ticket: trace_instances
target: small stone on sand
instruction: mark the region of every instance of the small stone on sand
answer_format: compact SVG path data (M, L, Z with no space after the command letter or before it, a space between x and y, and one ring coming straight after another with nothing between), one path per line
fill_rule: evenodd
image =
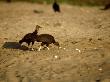
M102 68L97 69L100 71L102 71Z
M59 47L60 50L62 47Z
M53 56L57 59L59 57L57 56Z
M80 53L82 51L80 50L76 48L76 50Z

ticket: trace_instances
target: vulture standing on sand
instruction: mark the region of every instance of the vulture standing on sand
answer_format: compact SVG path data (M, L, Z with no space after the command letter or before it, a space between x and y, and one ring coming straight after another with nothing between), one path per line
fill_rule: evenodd
M30 45L30 43L32 43L32 46L31 47L33 51L33 48L32 47L34 43L36 41L37 35L39 28L43 28L38 25L36 25L36 28L34 32L26 34L19 42L21 45L24 41L25 42L28 44L28 48Z
M53 7L54 12L60 12L60 7L56 0L54 0Z
M52 43L60 48L61 48L58 42L56 42L53 36L49 34L41 34L39 35L38 35L36 40L38 41L36 42L41 42L41 45L39 49L37 50L40 51L42 46L46 45L46 47L49 51L49 46L48 48L49 44L53 44Z

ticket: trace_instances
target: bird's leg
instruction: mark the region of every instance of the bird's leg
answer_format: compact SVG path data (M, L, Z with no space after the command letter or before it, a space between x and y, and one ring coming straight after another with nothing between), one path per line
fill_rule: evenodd
M31 48L32 52L34 50L33 47L34 42L32 42Z
M30 49L30 41L28 44L28 49Z
M42 42L40 47L39 47L38 51L40 51L43 45L44 47L45 43Z
M46 44L47 49L49 50L49 46L48 48L49 44Z
M39 52L41 50L42 46L40 46L38 50Z
M49 50L50 50L48 46L47 48Z

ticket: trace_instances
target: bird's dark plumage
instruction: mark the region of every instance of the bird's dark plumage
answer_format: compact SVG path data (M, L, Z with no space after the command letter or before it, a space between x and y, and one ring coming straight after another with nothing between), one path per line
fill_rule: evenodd
M9 3L11 3L11 0L5 0Z
M30 43L32 43L32 46L36 40L37 36L37 35L39 28L42 28L40 26L36 25L36 28L34 32L33 33L29 33L24 36L19 42L21 45L24 41L25 42L28 44L29 47Z
M36 40L37 35L33 33L29 33L25 35L19 42L21 45L24 41L25 42L28 44L28 47L32 41L32 46Z
M56 0L55 0L53 4L53 10L56 12L60 12L60 7Z
M41 34L39 35L38 35L36 40L38 41L36 42L42 42L42 47L43 45L43 44L47 46L48 48L49 44L53 44L52 43L56 45L57 46L59 46L59 43L55 41L54 37L52 35L46 34Z

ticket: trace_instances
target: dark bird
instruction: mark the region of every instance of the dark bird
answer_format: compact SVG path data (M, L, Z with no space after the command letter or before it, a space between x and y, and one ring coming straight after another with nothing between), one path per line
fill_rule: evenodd
M110 3L108 4L106 4L104 8L101 10L106 10L110 9Z
M54 0L53 6L53 10L56 12L60 12L60 7L56 0Z
M102 82L100 80L96 80L96 82Z
M43 28L38 25L36 25L36 28L34 32L33 33L29 33L24 36L19 42L21 45L24 41L25 42L28 44L28 48L31 42L32 44L31 48L34 49L32 47L33 45L36 40L37 35L39 28Z
M9 3L11 3L11 0L5 0Z
M38 35L36 40L38 41L36 42L41 42L41 46L39 47L38 51L40 51L42 46L46 45L46 46L49 51L49 46L48 48L49 44L53 44L52 43L60 48L61 48L58 42L56 42L53 36L48 34L41 34L39 35Z

